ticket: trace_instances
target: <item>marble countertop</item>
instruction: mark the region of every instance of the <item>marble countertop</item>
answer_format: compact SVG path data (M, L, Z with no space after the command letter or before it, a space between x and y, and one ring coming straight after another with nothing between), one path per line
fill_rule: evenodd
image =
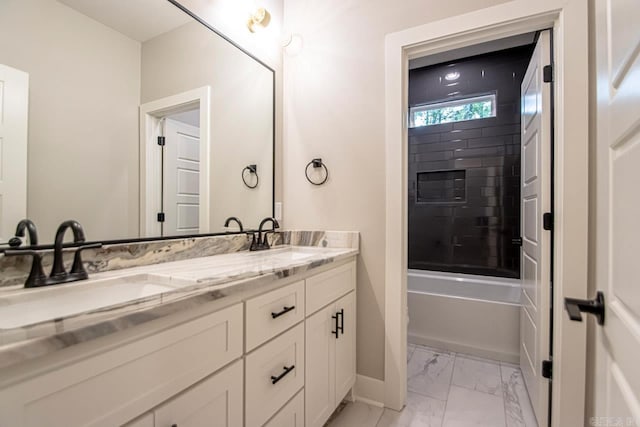
M155 274L180 285L170 290L146 297L33 324L0 330L0 369L25 361L41 357L56 351L120 331L166 316L205 304L209 304L216 309L242 301L254 295L273 289L277 280L306 272L328 264L351 258L358 254L358 248L338 248L290 246L280 246L267 251L253 252L246 251L164 263L93 274L90 280L54 286L62 291L71 287L89 286L104 280L134 275ZM20 298L45 288L0 291L0 312L11 298Z

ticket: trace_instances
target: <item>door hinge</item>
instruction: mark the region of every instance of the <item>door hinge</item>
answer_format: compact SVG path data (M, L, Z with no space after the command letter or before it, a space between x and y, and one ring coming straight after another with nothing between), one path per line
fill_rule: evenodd
M542 371L541 373L543 377L548 379L552 379L552 361L550 360L543 360L542 363Z
M165 222L165 213L163 212L159 212L161 213L157 213L157 221L160 222Z
M549 212L543 214L543 229L546 230L552 230L553 228L553 214Z
M548 83L553 82L553 66L551 65L547 65L543 67L543 82Z
M516 238L512 238L512 244L516 246L521 246L523 245L523 241L522 237L518 237Z
M165 146L166 142L165 136L158 136L157 142L159 146Z

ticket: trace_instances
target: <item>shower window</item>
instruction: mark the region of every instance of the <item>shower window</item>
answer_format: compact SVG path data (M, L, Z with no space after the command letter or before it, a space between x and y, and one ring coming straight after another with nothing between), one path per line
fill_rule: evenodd
M496 116L496 93L491 94L471 97L449 101L433 103L410 108L409 121L409 127L412 128L464 121L494 117Z

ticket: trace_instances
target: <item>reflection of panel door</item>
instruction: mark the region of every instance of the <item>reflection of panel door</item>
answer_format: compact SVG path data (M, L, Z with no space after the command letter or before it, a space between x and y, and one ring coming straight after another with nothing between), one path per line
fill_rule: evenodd
M638 195L640 180L640 33L637 28L640 17L640 2L631 0L595 1L596 9L597 107L597 125L595 187L596 210L594 220L596 235L591 239L595 243L595 278L592 291L600 290L604 292L606 311L603 326L598 326L592 318L588 319L595 333L596 380L593 389L595 393L595 419L589 420L591 425L640 427L640 371L638 364L640 349L640 281L638 273L638 255L640 251L640 202Z
M550 64L550 41L549 30L541 33L522 84L521 121L522 229L523 244L522 249L522 291L520 364L539 426L547 426L549 382L541 375L542 361L549 357L550 330L550 231L543 230L543 214L550 211L551 206L550 193L550 149L551 142L550 115L550 84L543 81L543 67Z
M165 219L163 226L163 235L171 235L199 233L199 190L200 152L199 129L193 126L167 118L165 128L165 135L166 139L165 152L163 200Z
M0 242L5 242L12 236L19 221L27 216L27 138L28 116L28 93L29 77L27 73L0 64Z

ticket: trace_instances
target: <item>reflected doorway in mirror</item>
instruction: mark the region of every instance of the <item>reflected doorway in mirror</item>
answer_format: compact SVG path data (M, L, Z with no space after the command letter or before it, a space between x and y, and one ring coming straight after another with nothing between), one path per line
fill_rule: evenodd
M140 108L140 159L141 163L140 210L140 225L141 237L162 236L186 234L208 233L210 226L209 206L210 182L210 104L211 90L209 85L144 104ZM198 119L199 129L183 123L187 113L198 109ZM182 181L171 179L164 186L164 178L168 173L174 176L182 175ZM166 146L167 138L171 139L177 143L167 150ZM183 122L177 126L175 117L183 117ZM196 136L197 132L199 140L195 145Z
M17 223L22 219L27 217L27 147L29 74L20 70L0 64L0 243L6 242L12 237Z

